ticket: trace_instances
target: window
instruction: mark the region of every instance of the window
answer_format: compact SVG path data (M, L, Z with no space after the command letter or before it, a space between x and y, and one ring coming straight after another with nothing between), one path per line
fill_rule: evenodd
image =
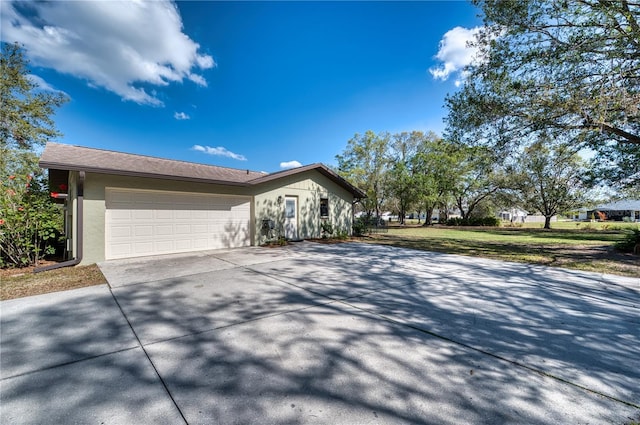
M295 218L295 214L296 206L295 200L291 199L287 199L285 205L285 217L288 219Z
M328 198L321 198L320 201L320 216L323 217L328 217L329 215L329 205Z

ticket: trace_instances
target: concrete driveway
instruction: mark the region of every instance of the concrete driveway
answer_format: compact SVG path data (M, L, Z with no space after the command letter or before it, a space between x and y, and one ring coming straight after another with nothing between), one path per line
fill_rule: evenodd
M640 280L363 244L324 245L305 242L282 248L252 248L101 263L108 285L1 302L0 422L16 424L83 423L211 424L246 423L442 424L557 423L621 424L640 419Z

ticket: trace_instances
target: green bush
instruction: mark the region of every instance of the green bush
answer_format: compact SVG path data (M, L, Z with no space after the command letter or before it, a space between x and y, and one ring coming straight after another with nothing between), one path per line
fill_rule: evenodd
M357 218L356 218L352 226L353 234L355 236L363 236L366 234L367 228L367 221L366 217L362 216Z
M468 221L463 219L459 217L454 217L448 219L445 224L448 226L460 226L467 225L468 223Z
M489 217L485 217L478 219L478 224L471 224L474 225L484 226L491 227L498 227L502 224L499 218L491 216L487 216Z
M20 168L14 162L10 168L5 162L0 180L0 267L23 267L35 264L46 255L54 254L60 238L62 223L62 214L60 208L52 202L46 189L45 178L33 163L22 164Z
M322 238L324 239L328 238L332 236L334 232L333 224L329 221L323 221L321 224L322 234Z
M640 227L633 228L629 228L625 229L625 239L615 244L616 249L626 252L633 252L637 254L640 254L637 247L640 246Z
M493 217L473 217L469 219L463 219L459 217L455 217L447 220L445 225L452 226L479 226L496 227L501 225L500 219Z

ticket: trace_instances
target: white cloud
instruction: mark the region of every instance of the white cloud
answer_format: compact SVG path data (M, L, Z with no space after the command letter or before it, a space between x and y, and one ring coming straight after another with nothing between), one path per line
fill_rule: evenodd
M56 89L47 82L42 78L39 76L32 74L28 74L27 77L31 82L37 85L37 90L39 90L60 93L65 93L61 91Z
M302 165L299 161L293 160L291 161L281 162L280 164L280 168L283 169L289 169L299 167L303 166Z
M189 120L190 118L190 116L183 112L175 112L174 114L174 118L177 120Z
M197 145L193 145L192 149L198 151L203 152L210 155L227 157L238 160L242 161L246 161L247 159L244 155L238 154L232 152L223 147L213 147Z
M457 74L455 85L460 87L466 76L464 70L466 66L473 63L477 58L478 48L468 46L467 42L474 41L477 34L481 29L481 27L477 27L470 29L459 27L455 27L444 34L439 45L439 50L435 58L442 62L442 65L430 68L429 71L434 79L439 79L445 81L453 74Z
M2 41L18 42L24 45L27 55L34 65L45 67L86 80L89 86L104 88L119 95L122 99L138 103L161 106L162 102L154 91L145 86L166 86L186 79L205 87L207 81L197 72L216 66L211 56L199 52L200 46L183 33L183 25L176 4L168 0L152 1L109 1L25 2L0 1L0 21Z

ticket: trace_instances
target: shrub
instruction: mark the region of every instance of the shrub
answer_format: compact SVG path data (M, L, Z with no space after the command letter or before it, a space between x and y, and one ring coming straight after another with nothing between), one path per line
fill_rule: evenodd
M352 226L353 234L355 236L363 236L366 234L367 228L367 219L363 216L356 218Z
M323 221L321 224L322 234L322 238L326 239L332 236L334 232L334 229L332 223L328 221Z
M48 194L43 190L43 180L34 177L33 173L27 174L11 174L3 176L0 182L0 267L22 267L32 265L46 255L54 254L61 233L62 217L61 211L49 198Z
M633 252L637 254L640 254L638 251L640 244L640 227L631 228L625 229L625 239L615 244L616 249L626 252Z
M451 218L446 221L446 225L451 226L494 226L492 227L500 226L500 220L496 217L473 217L469 219L463 219L459 217L454 217L456 218Z
M472 221L472 225L478 226L497 227L501 224L500 220L496 217L490 216L486 216L488 217L484 217L476 219L472 218L471 221Z

